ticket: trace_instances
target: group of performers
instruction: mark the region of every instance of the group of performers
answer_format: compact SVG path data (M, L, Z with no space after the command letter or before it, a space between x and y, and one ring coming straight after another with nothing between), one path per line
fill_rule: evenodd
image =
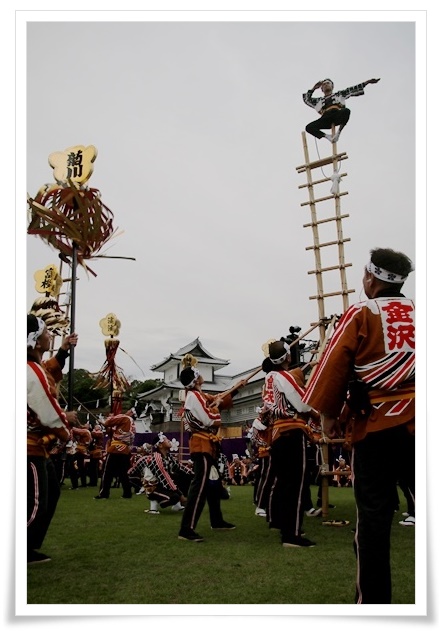
M306 510L307 444L318 429L324 441L345 435L351 448L352 479L357 509L355 544L358 568L356 590L356 603L391 603L390 557L390 530L398 499L397 486L400 480L412 504L408 504L408 526L415 523L415 305L400 290L414 266L407 256L389 249L375 248L364 269L363 286L368 300L355 304L340 317L333 333L306 386L303 371L290 369L291 347L283 340L270 342L268 356L261 366L265 374L262 408L253 425L254 438L261 461L256 500L272 527L279 529L283 547L312 547L316 544L303 535L303 514ZM143 457L143 485L148 496L161 507L171 506L182 512L178 538L199 543L203 539L195 530L206 502L212 530L233 530L236 526L224 519L221 508L223 482L220 473L220 441L221 411L232 406L232 399L248 380L241 380L231 391L210 396L202 391L203 378L193 365L184 368L180 375L186 394L183 410L184 427L188 431L192 471L182 472L182 466L169 455L170 441L160 436L151 453ZM63 352L44 364L41 357L51 343L43 320L28 316L28 501L29 525L28 559L31 563L47 561L47 556L38 552L58 501L59 480L50 456L51 440L60 445L74 439L81 446L78 464L84 457L93 432L79 428L76 413L64 413L56 401L56 388L67 353ZM124 499L133 496L129 475L134 434L133 412L115 411L103 424L103 430L109 434L98 499L108 498L112 480L117 476L122 484ZM51 512L44 512L34 490L40 490L40 480L51 481L48 493ZM374 468L374 462L383 462L383 468Z
M282 340L269 343L269 353L262 367L266 374L260 413L253 425L254 437L261 460L260 479L255 498L258 506L266 516L271 526L280 530L282 546L291 548L312 547L316 544L303 535L303 519L306 508L307 443L317 429L324 441L345 436L351 451L352 478L357 509L355 548L357 559L356 603L391 603L390 530L398 499L397 487L400 480L415 501L415 305L401 293L402 287L413 268L411 260L404 254L387 248L376 248L370 251L370 259L364 268L363 287L368 300L353 305L340 317L333 333L306 386L301 369L289 370L292 349ZM220 411L232 404L232 397L248 380L236 384L236 391L213 396L202 392L203 378L194 366L189 366L179 375L186 392L184 409L185 425L190 434L191 458L196 464L178 538L199 542L203 540L195 530L206 499L212 528L235 529L234 525L225 521L220 511L220 495L212 495L209 480L215 471L220 444L218 432L221 422ZM383 468L373 468L376 462L383 463Z

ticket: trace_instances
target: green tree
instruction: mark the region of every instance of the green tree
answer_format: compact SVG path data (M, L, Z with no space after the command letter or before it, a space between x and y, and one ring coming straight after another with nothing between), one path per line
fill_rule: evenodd
M127 409L131 408L136 403L136 399L139 394L144 393L156 388L162 384L162 380L156 379L149 379L145 381L133 380L135 381L131 382L130 389L124 394L123 401L123 407Z
M83 412L91 411L99 413L102 409L109 405L109 392L103 388L97 388L95 385L96 381L96 377L84 369L73 369L73 406L75 410L81 404ZM60 400L63 406L68 402L69 384L69 373L65 373L60 386Z

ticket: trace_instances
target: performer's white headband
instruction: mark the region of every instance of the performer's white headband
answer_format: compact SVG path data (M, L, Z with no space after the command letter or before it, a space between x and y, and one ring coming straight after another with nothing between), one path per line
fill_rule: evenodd
M287 343L283 343L284 349L285 349L285 353L280 357L275 359L271 358L270 359L273 364L280 364L286 360L286 358L290 358L291 351L289 346Z
M192 367L191 367L194 374L194 379L185 387L188 388L193 388L195 385L200 374L198 370Z
M37 331L31 332L28 334L27 339L27 348L30 347L34 349L37 341L44 331L46 326L44 321L40 318L36 317L38 325L38 327Z
M367 271L372 274L377 278L385 282L398 284L402 283L407 279L408 275L403 276L386 270L376 265L370 260L366 267Z

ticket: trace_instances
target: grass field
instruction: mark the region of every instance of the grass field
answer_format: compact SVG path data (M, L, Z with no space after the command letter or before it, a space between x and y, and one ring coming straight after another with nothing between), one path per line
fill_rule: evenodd
M181 515L168 509L155 516L143 512L150 505L144 496L134 496L130 499L121 499L121 489L111 489L111 499L98 501L93 499L97 489L85 487L71 492L67 483L62 489L60 501L42 550L52 558L52 562L27 567L27 604L353 604L356 566L352 543L355 511L352 489L330 487L330 502L336 505L326 519L349 520L351 525L344 527L323 526L323 517L305 518L304 529L307 537L316 542L316 547L305 549L288 549L281 546L278 531L269 529L265 519L255 516L252 500L253 486L231 487L231 498L222 502L223 517L237 526L236 530L217 532L211 530L206 507L198 525L198 531L205 541L197 544L177 539ZM403 505L394 518L392 533L392 564L393 604L415 604L414 528L399 526ZM316 490L313 486L312 497L316 498Z

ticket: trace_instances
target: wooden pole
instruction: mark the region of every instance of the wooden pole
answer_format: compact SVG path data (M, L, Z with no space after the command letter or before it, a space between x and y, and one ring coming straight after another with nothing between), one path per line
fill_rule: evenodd
M261 371L262 371L262 367L260 366L252 372L249 376L226 391L218 395L219 398L223 398L230 394L234 391L245 382L246 383ZM305 337L316 328L320 325L320 320L289 344L289 347L292 347Z
M318 351L316 360L318 365L324 352L327 343L329 339L330 333L333 329L338 315L334 315L330 323L325 336ZM310 381L314 374L314 370L309 375L305 388L308 386Z
M77 255L78 245L73 241L72 248L71 277L71 298L70 321L70 329L71 333L75 333L75 320L76 298L76 282L77 260ZM73 393L74 371L74 346L70 345L69 365L68 386L68 410L73 411Z

